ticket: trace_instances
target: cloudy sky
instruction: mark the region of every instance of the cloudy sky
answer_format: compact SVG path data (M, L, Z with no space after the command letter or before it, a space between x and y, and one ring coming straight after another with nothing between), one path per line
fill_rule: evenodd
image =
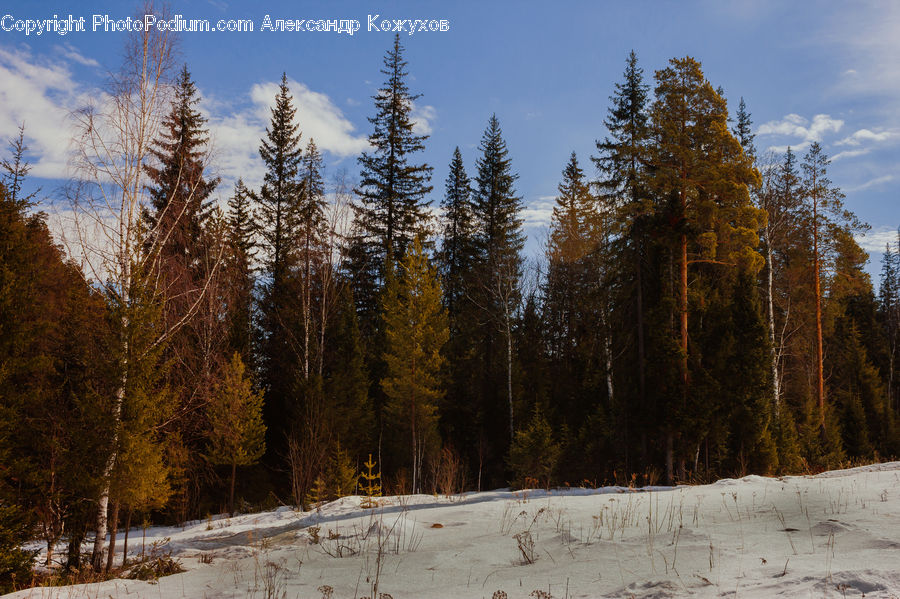
M188 65L203 97L202 108L209 121L223 199L238 175L255 186L263 173L257 150L278 80L286 72L297 103L303 138L313 137L325 154L329 173L358 174L356 156L366 148L373 94L384 78L378 70L394 34L366 30L369 14L382 19L448 19L450 31L403 34L412 92L422 94L415 107L418 128L430 134L424 158L434 167L435 203L439 201L452 151L458 144L471 173L482 132L491 113L499 116L527 208L530 252L539 252L560 172L573 149L585 164L603 135L608 99L621 75L627 53L634 48L648 79L672 57L689 55L701 61L709 81L724 88L732 110L743 96L752 114L759 150L783 151L789 144L801 154L811 141L819 141L833 160L829 177L846 192L848 206L873 227L862 243L872 254L871 272L877 273L885 241L895 239L900 213L900 2L677 1L569 2L560 8L537 2L395 2L367 3L290 1L253 3L224 0L172 2L172 11L188 19L251 19L254 33L179 33L180 60ZM72 112L98 94L109 71L117 68L126 33L90 31L93 14L119 19L136 13L137 3L88 1L79 3L0 0L0 16L12 15L7 21L85 16L88 31L61 36L52 32L26 36L24 31L0 31L0 138L11 138L24 121L34 179L51 198L66 176ZM357 19L363 26L357 33L259 31L266 14L274 19Z

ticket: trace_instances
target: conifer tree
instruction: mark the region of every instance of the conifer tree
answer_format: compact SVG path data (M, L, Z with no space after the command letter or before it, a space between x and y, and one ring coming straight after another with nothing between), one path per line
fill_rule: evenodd
M466 293L467 276L472 266L474 258L474 218L471 200L472 189L464 167L460 150L456 146L450 165L450 170L445 185L445 194L442 203L444 214L444 223L441 248L437 255L437 259L442 277L445 304L447 308L452 330L455 332L455 321Z
M253 262L255 255L255 223L251 205L251 194L240 178L235 184L232 197L228 199L227 230L228 257L226 267L229 324L228 331L230 351L238 353L245 364L251 364L253 329Z
M477 356L480 361L480 404L482 436L488 431L497 434L501 429L506 431L505 439L491 439L489 446L498 458L505 454L515 430L513 387L513 328L515 316L520 300L521 254L525 239L522 229L522 200L515 190L517 175L513 173L507 148L497 116L492 114L480 144L481 156L478 160L473 197L476 261L474 272L480 288L472 291L478 305L482 330L480 346Z
M412 493L421 491L423 466L427 455L440 445L437 430L437 408L443 394L440 377L443 358L441 351L449 336L445 311L441 303L441 290L437 274L423 248L421 239L416 237L400 265L397 279L389 275L385 289L384 308L387 374L381 383L388 401L386 409L393 431L403 431L397 437L402 440L410 453L407 463L412 477Z
M209 196L218 184L218 178L208 180L204 175L208 134L204 127L205 120L196 108L200 100L194 83L185 64L175 82L175 94L171 111L163 122L161 135L154 143L150 153L158 164L144 164L150 182L150 209L146 215L149 234L161 247L161 269L168 278L176 277L185 279L170 281L168 287L176 287L176 293L194 286L190 271L194 268L202 250L198 247L201 235L201 225Z
M751 114L748 112L744 98L741 96L736 115L736 124L732 132L734 136L739 142L746 156L755 161L756 157L756 152L754 144L755 134L752 133L752 123Z
M268 441L267 448L272 456L282 450L282 443L299 408L293 400L295 379L298 364L296 347L290 341L296 321L296 289L292 289L291 271L296 265L299 216L303 187L299 179L302 160L301 135L287 78L284 73L277 91L269 125L259 147L259 153L266 167L263 186L255 196L257 224L261 239L260 249L264 275L259 310L259 352L260 384L264 391Z
M689 361L689 265L701 262L743 267L758 270L763 259L755 252L757 233L762 216L750 203L748 186L758 183L759 175L741 149L740 144L727 130L728 115L725 101L704 77L698 62L688 57L670 60L670 66L656 73L656 98L650 115L655 143L651 155L653 174L650 182L656 197L670 204L674 255L678 270L676 289L682 386L682 409L687 405L690 378ZM672 464L674 433L670 423L667 433L667 480L673 480Z
M314 289L323 287L316 284L315 279L323 265L322 247L326 233L325 208L325 194L323 176L323 162L314 140L310 139L301 162L300 177L302 188L302 199L298 209L298 237L297 242L300 247L301 278L302 363L303 377L308 379L310 375L310 365L314 358L312 346L316 338ZM318 298L324 302L325 298Z
M608 337L606 295L602 293L603 281L601 250L602 236L599 214L574 151L564 170L552 216L547 251L547 270L543 302L547 348L552 370L558 378L552 392L552 406L561 416L560 421L577 430L592 411L599 398L605 396L607 406L612 400L612 389ZM600 385L605 380L609 385Z
M830 162L818 142L813 142L805 156L801 167L803 174L801 189L807 225L811 233L813 286L815 306L815 354L816 358L815 391L820 435L825 436L826 432L823 313L824 286L823 282L824 270L835 254L833 241L837 238L837 230L842 228L852 231L862 230L863 226L853 214L843 207L843 193L831 183L827 176L827 168Z
M256 463L265 452L265 425L262 418L263 398L262 394L256 391L239 354L235 352L226 367L213 402L207 407L210 424L209 458L212 463L226 465L231 467L229 502L230 513L234 513L234 494L237 466L247 466Z
M881 321L888 343L888 351L887 362L888 378L887 382L888 404L892 410L898 410L897 367L898 354L900 354L900 231L898 231L896 250L891 243L886 244L882 260L882 267L879 291L879 305Z
M623 340L622 347L634 352L622 362L629 367L623 368L628 384L623 387L622 405L634 405L638 415L652 412L647 393L646 303L647 286L645 279L650 241L648 234L653 207L646 189L649 134L648 95L649 91L635 53L631 51L627 59L622 82L616 84L605 124L610 136L596 142L598 155L591 158L601 174L597 186L601 208L608 213L609 254L616 257L616 265L608 264L607 270L615 269L617 282L611 300L623 308L626 315L616 332ZM648 431L645 426L639 426L642 454L646 461ZM629 396L636 391L636 401L630 401ZM628 410L622 410L622 414L628 418ZM629 426L622 432L627 436Z
M465 170L461 153L458 146L454 151L445 185L445 193L441 204L443 211L443 226L440 248L436 255L436 263L441 276L444 304L447 310L450 338L445 350L447 374L447 400L441 412L442 433L468 451L474 450L476 443L472 428L475 410L469 394L473 384L473 349L479 328L476 305L472 301L473 291L477 285L473 271L476 259L475 230L471 182Z
M398 33L394 39L393 46L384 57L384 68L380 71L387 78L374 97L376 114L368 120L374 126L368 140L373 149L359 156L360 178L356 193L360 202L354 206L355 233L351 242L350 257L358 305L365 335L374 331L378 294L384 279L387 262L401 259L414 238L428 227L427 196L433 188L429 184L432 168L426 163L416 163L416 155L423 150L428 136L416 134L412 115L413 103L422 96L410 93L406 79L408 74Z

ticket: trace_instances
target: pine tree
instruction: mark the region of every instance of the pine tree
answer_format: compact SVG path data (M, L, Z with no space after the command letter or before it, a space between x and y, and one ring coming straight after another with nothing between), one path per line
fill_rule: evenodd
M558 444L553 438L553 431L549 423L539 409L535 409L528 424L523 430L517 431L515 438L511 446L508 459L510 467L515 476L514 485L524 487L527 479L533 479L546 488L549 488L560 454L560 448Z
M427 211L430 202L425 199L432 189L429 184L432 168L426 163L414 164L416 154L422 151L428 136L416 134L412 115L413 103L422 96L410 93L406 80L408 74L399 35L395 35L393 48L386 53L382 72L387 79L374 97L376 114L368 119L374 128L368 139L373 150L358 157L361 169L357 195L360 203L354 205L355 229L350 255L358 305L365 335L370 335L375 329L378 293L384 281L384 270L388 262L401 259L414 238L427 229L429 217Z
M214 400L207 408L210 423L209 458L212 463L231 466L231 477L229 499L229 510L234 514L234 492L237 466L245 466L255 464L265 452L265 425L262 418L263 396L253 388L253 384L239 355L236 351L225 369Z
M807 226L811 232L813 265L812 263L815 307L815 353L816 357L815 394L818 411L820 434L824 437L826 430L823 313L822 303L824 298L823 279L825 269L834 252L835 229L845 227L851 230L861 230L862 226L856 217L843 207L843 193L831 183L827 176L827 167L830 162L818 142L813 142L805 156L802 166L803 178L801 186L801 195L805 206Z
M443 392L439 376L443 361L441 351L449 336L445 311L441 303L441 290L435 269L430 264L420 239L416 238L399 267L398 278L388 275L388 283L385 288L384 309L387 376L381 381L387 400L386 412L396 435L410 451L408 464L412 475L412 492L417 494L421 490L423 466L426 456L441 444L437 436L437 411Z
M741 149L739 142L728 131L726 102L705 78L697 61L688 57L681 59L671 59L669 67L656 73L657 87L651 117L653 134L657 142L651 154L653 176L650 180L655 196L670 205L674 251L678 272L676 289L682 386L682 408L686 407L690 384L689 312L689 265L699 263L729 265L758 270L763 261L755 249L761 214L750 203L748 185L757 185L759 175ZM673 480L672 464L674 433L670 423L667 433L667 480Z

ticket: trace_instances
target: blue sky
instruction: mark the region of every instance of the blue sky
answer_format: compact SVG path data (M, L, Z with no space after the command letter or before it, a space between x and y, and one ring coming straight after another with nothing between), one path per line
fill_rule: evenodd
M900 222L900 2L724 2L570 2L554 8L539 2L266 2L250 3L222 0L172 2L172 11L189 19L253 19L253 33L180 33L181 60L187 63L204 98L202 108L208 116L224 198L238 175L255 185L263 172L256 152L277 81L285 70L297 99L301 129L326 150L327 170L358 174L355 156L366 147L373 94L383 80L379 70L393 33L365 31L368 14L390 19L447 19L450 31L401 34L409 66L411 91L423 94L415 109L420 128L431 135L422 158L434 166L435 204L439 202L453 147L459 146L471 174L482 132L491 113L499 115L526 207L530 253L539 252L562 167L574 149L586 167L596 139L603 137L608 98L621 75L627 53L634 48L648 79L672 57L689 55L701 61L709 81L724 88L732 111L743 95L752 114L759 150L803 147L818 140L834 160L829 177L847 193L847 205L873 228L862 242L872 255L869 272L878 273L881 250ZM24 120L36 183L50 196L64 178L71 123L66 115L98 92L107 71L117 67L126 34L97 32L31 35L0 30L0 138L11 138ZM0 2L0 14L26 20L101 14L120 19L135 13L134 5L121 2ZM267 14L274 19L359 19L363 28L354 35L319 32L263 32L258 30Z

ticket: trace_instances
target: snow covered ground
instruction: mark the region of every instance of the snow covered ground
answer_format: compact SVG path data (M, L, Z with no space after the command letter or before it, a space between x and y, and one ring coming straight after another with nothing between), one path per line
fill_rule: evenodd
M378 509L361 509L359 497L349 497L321 507L318 512L300 513L287 509L193 523L185 528L149 528L146 543L168 539L168 547L188 571L149 582L116 579L102 584L24 590L10 596L20 598L189 598L332 599L376 597L387 599L470 598L716 597L900 597L900 461L804 477L726 479L707 486L630 490L622 487L557 491L489 492L450 497L424 495L382 498ZM140 552L140 533L132 532L128 547Z

